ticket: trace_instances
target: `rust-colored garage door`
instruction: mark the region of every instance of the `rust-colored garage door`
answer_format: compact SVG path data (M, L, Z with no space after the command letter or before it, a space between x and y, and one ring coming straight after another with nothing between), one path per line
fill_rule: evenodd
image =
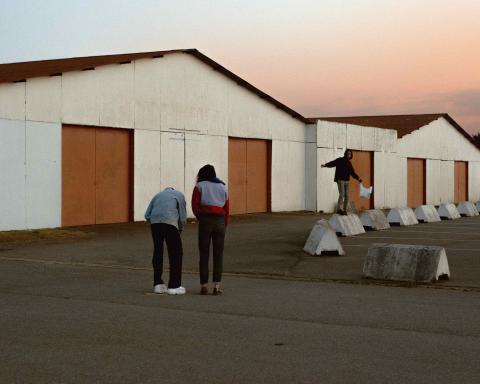
M271 153L269 141L264 140L233 138L229 138L229 181L228 185L230 204L230 213L235 214L261 212L265 212L269 210L270 171L270 163Z
M415 208L421 205L424 205L426 201L426 163L424 159L407 158L407 203L408 207Z
M62 129L62 226L128 222L131 218L132 141L132 136L130 130L65 125Z
M373 167L373 152L367 151L352 151L353 155L352 164L355 171L362 180L364 186L366 187L373 186L374 182ZM349 196L351 200L355 205L356 209L360 210L364 210L373 208L373 192L369 199L360 198L359 193L359 182L351 178L349 186Z
M468 200L468 162L460 161L455 161L454 170L455 187L454 194L454 202L457 203Z

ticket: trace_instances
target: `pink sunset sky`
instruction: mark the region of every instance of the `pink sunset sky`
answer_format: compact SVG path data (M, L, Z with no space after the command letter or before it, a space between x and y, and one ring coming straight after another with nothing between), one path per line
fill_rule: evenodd
M267 93L307 117L447 112L472 134L480 131L480 0L296 0L259 0L255 1L209 0L122 0L77 0L67 1L3 0L0 5L0 63L180 48L196 48Z

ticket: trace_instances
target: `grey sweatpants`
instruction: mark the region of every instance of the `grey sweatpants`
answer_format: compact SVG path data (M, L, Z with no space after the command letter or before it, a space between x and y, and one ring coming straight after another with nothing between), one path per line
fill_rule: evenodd
M349 181L344 181L340 180L336 182L338 187L339 192L338 205L337 210L345 211L346 213L349 203Z

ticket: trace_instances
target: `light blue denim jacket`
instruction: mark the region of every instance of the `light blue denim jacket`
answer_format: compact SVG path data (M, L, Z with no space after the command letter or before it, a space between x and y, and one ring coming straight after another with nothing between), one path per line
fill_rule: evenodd
M145 213L145 219L149 221L151 224L162 223L169 224L175 226L178 230L182 231L187 219L186 206L186 202L183 193L177 191L172 188L166 188L165 190L155 195L151 201Z

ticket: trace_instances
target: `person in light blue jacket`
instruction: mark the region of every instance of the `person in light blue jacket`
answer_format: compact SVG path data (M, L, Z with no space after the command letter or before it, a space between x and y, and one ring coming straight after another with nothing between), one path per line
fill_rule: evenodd
M154 248L152 263L154 274L154 293L162 294L167 293L173 295L181 295L186 293L185 288L181 286L182 263L183 251L182 241L180 235L186 223L187 216L186 211L186 202L183 194L172 188L167 188L155 195L151 201L145 213L145 219L150 222ZM168 289L162 278L163 270L163 254L164 242L166 242L170 268Z

